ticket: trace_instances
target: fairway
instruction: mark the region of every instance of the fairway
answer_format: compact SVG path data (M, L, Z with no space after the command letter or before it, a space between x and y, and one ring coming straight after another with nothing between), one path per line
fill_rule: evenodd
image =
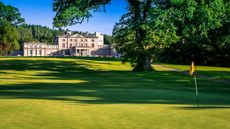
M194 87L194 81L192 77L181 73L156 68L156 70L151 72L131 72L131 68L129 64L123 64L119 61L114 59L100 58L79 58L75 57L51 58L0 57L0 129L230 129L230 85L229 80L230 72L230 68L204 67L199 67L202 72L199 74L209 75L220 80L226 80L222 83L204 78L198 78L198 85L200 93L200 108L196 108L196 99ZM190 66L183 66L184 69ZM180 67L172 65L175 68Z

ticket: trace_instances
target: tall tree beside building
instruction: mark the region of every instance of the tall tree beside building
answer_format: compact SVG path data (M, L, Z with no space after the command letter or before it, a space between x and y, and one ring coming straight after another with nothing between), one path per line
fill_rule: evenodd
M149 45L152 50L152 55L159 50L163 50L163 53L157 57L163 61L168 61L171 63L178 63L187 64L191 62L191 60L196 60L197 64L205 65L230 66L230 39L229 23L230 15L230 2L225 0L205 0L201 1L193 0L170 0L168 1L155 1L154 5L148 15L147 14L148 20L141 26L146 30L145 39ZM134 21L132 19L132 12L130 12L121 18L120 22L115 25L113 35L117 44L117 49L127 57L133 57L133 56L139 48L133 42L136 37L132 30Z
M17 8L15 8L11 6L5 5L1 2L0 3L0 39L0 55L7 55L11 53L12 51L17 50L19 49L18 38L18 33L15 27L16 26L24 22L24 20L21 16Z
M1 21L0 19L0 55L2 56L9 55L12 51L20 49L19 48L18 39L18 35L17 31L10 23L6 21Z
M120 21L114 26L113 35L113 36L115 40L117 50L123 55L122 57L123 61L130 61L136 71L149 69L146 67L150 67L152 62L150 61L152 60L159 49L166 47L173 43L176 43L179 39L179 38L176 34L176 26L170 21L173 20L169 17L165 17L171 12L170 10L166 11L165 11L160 8L155 8L151 6L150 7L149 12L145 14L146 16L143 16L144 14L141 14L142 17L146 17L138 24L136 24L134 17L133 11L130 9L128 10L129 12L121 17ZM155 3L155 6L157 6L157 3ZM146 68L143 68L144 65Z
M104 37L104 44L106 44L110 45L114 44L114 40L112 36L108 35L105 34Z

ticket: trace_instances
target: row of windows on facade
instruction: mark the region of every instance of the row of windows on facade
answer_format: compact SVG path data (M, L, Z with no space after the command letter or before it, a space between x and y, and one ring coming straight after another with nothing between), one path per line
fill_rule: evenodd
M96 40L92 39L91 38L91 42L94 42ZM62 39L63 42L67 41L65 40L67 39ZM74 39L69 39L70 42L74 41L72 40ZM79 41L83 42L84 40L82 39ZM89 40L85 39L85 42L89 42L87 41ZM77 42L77 39L75 39L73 40Z
M31 45L28 47L33 48L33 47L36 48L42 48L43 47L44 48L46 46L35 46ZM46 48L58 48L58 46L49 46ZM27 47L26 45L25 47Z
M78 45L81 46L86 46L87 48L88 44L82 44L84 43ZM64 49L66 47L66 43L63 43L62 46ZM70 44L69 47L73 47L73 44ZM90 46L94 48L94 44L90 44L92 45Z

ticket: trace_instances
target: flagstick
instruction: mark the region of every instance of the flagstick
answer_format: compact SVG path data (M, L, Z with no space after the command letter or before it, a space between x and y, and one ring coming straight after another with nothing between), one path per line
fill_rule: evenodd
M199 109L199 96L197 84L197 80L196 75L194 75L194 79L195 83L196 94L197 106Z

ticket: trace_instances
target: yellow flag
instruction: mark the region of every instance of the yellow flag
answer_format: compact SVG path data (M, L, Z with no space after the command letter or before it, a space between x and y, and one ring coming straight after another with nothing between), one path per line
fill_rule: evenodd
M195 68L194 61L192 61L191 66L189 72L190 76L191 74L192 76L195 71Z

